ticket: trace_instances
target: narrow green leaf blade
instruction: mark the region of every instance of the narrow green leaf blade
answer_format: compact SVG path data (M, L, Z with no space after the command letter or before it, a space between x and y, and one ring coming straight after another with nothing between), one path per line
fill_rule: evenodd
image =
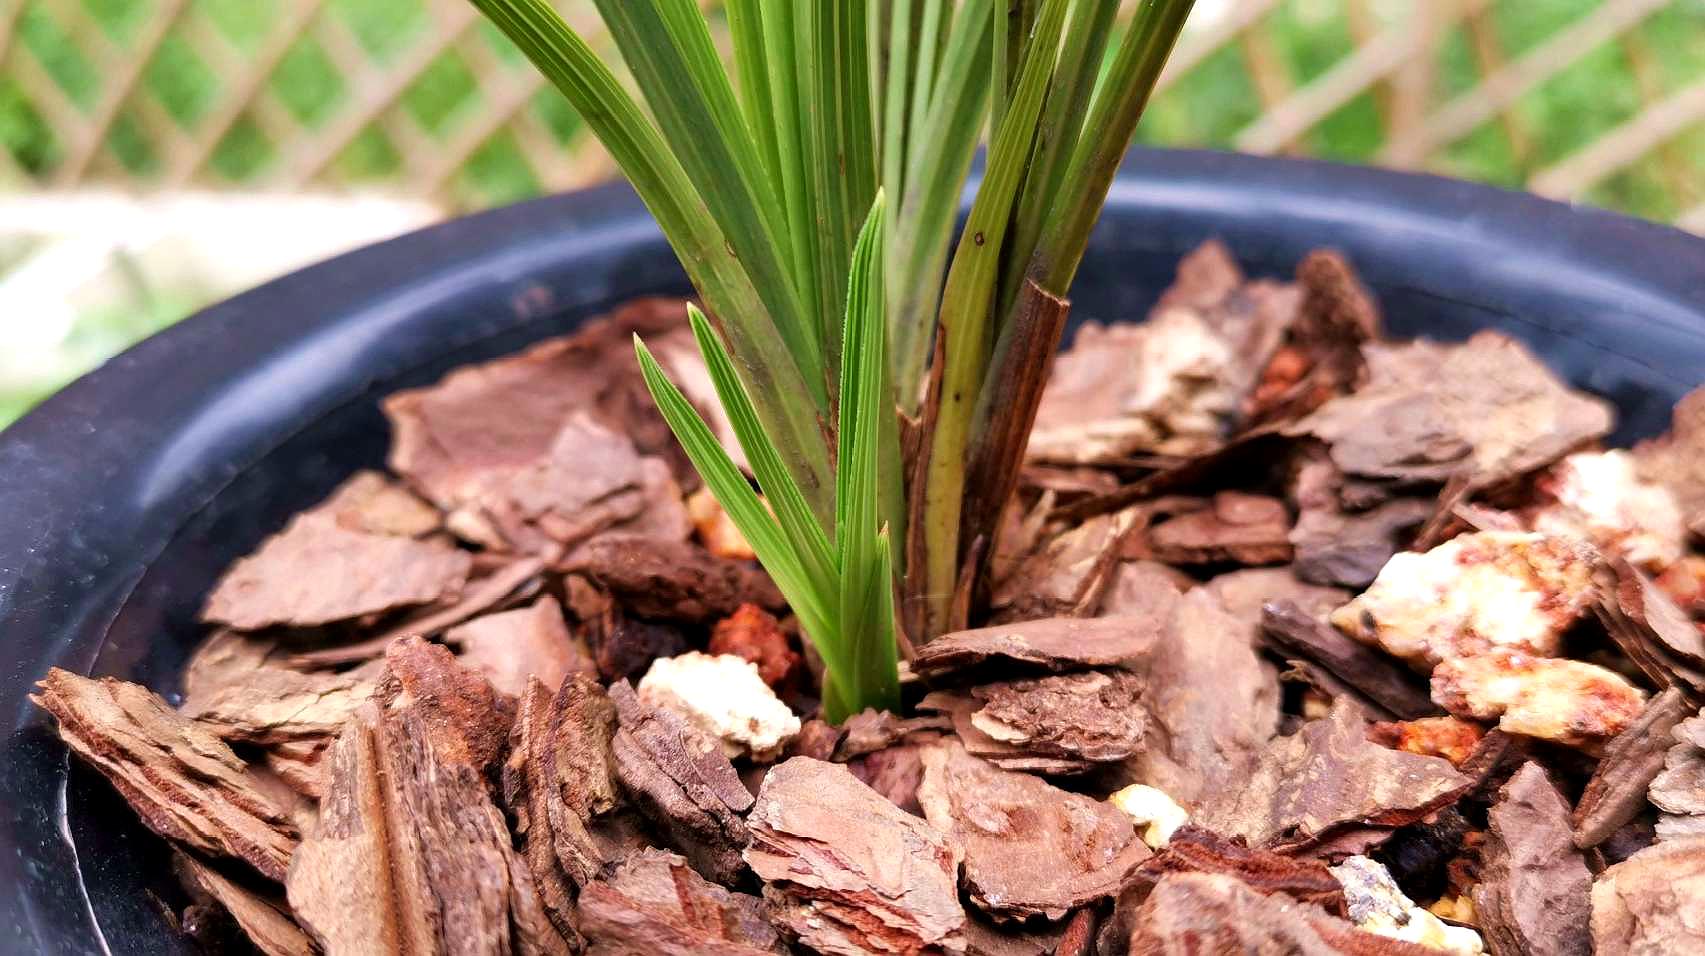
M882 427L883 420L893 418L888 392L883 290L884 196L879 191L860 231L851 262L844 329L837 483L837 560L840 574L839 613L848 662L841 687L854 703L882 707L898 704L898 684L894 671L897 653L892 610L893 577L888 539L879 522L880 512L895 504L886 501L882 479L884 471L894 471L899 449L885 444L893 435Z
M785 466L781 455L764 432L746 393L739 381L725 347L703 314L689 303L688 310L692 330L723 408L784 534L814 587L825 593L832 587L834 568L828 535L812 512L808 503Z
M730 254L730 242L681 164L652 123L604 63L545 0L472 0L566 97L613 156L652 213L714 316L729 326L736 362L765 428L788 453L788 465L822 521L832 520L833 471L825 435L827 396L821 379L808 379L785 344L777 321L738 257ZM821 396L817 402L800 402L801 395Z
M842 668L839 683L853 703L839 704L839 712L831 711L831 699L825 698L825 717L832 722L844 720L855 706L895 711L901 704L898 676L898 647L895 639L894 584L891 559L892 547L888 530L884 528L873 536L868 560L843 574L841 611L848 659Z
M725 233L733 253L746 269L822 410L828 408L821 343L815 332L815 316L808 308L788 262L785 216L762 159L763 151L748 126L710 36L708 25L694 0L595 0L666 139Z
M993 0L968 0L953 19L937 68L932 67L936 52L927 33L934 0L925 5L925 37L919 40L920 64L914 94L928 87L934 96L920 104L914 96L903 200L899 200L890 233L888 312L896 404L909 411L916 409L943 280L943 273L964 186L976 150L990 98L991 22L997 11Z
M1037 148L1023 183L1003 268L1003 280L996 315L1007 316L1026 276L1026 267L1034 253L1047 216L1065 178L1066 167L1079 140L1103 64L1104 53L1120 0L1076 0L1065 33L1057 70L1047 96L1039 126Z
M1156 82L1192 8L1195 0L1141 0L1132 16L1113 63L1095 95L1081 136L1061 180L1063 185L1054 198L1043 233L1027 273L1046 290L1061 295L1070 285L1088 242L1088 236L1103 207L1108 190Z
M878 471L885 455L879 445L879 421L887 404L883 282L885 275L881 253L885 228L884 195L879 191L860 231L851 260L844 321L843 366L839 404L836 541L844 556L849 548L862 547L878 527Z
M763 11L760 0L725 0L724 4L734 45L734 59L740 84L740 98L747 125L755 141L759 143L766 172L777 202L781 203L780 151L771 110L770 69L764 42ZM791 264L791 245L783 243ZM796 274L792 277L797 284L803 277Z
M835 634L830 616L838 612L838 595L823 589L793 550L777 522L693 406L667 376L643 342L635 336L635 347L643 378L659 410L708 487L769 572L808 634L818 637ZM819 647L827 661L840 656L836 647Z
M849 259L858 226L875 193L879 147L873 126L870 97L867 0L812 0L797 4L796 47L804 127L805 163L811 174L811 201L816 223L817 305L825 358L833 386L839 368L840 328Z

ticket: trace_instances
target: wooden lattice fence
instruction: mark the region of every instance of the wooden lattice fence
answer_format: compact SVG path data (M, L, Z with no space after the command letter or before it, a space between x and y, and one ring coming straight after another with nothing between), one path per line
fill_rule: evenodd
M0 0L0 183L12 188L72 188L96 182L149 190L197 186L284 189L374 184L460 209L581 185L613 174L609 162L573 116L502 39L481 23L465 0ZM1603 203L1705 231L1705 70L1705 1L1679 0L1201 0L1141 135L1149 141L1323 156L1483 178L1556 197ZM559 0L566 17L606 44L587 0Z

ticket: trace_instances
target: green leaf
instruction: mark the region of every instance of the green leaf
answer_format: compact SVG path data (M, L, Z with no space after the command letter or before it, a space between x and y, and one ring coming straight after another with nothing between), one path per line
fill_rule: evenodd
M729 238L677 156L615 76L545 0L472 0L566 96L618 163L653 214L712 314L731 331L727 337L738 368L767 433L775 439L798 483L822 522L831 519L833 474L824 426L827 406L827 389L821 374L806 375L786 342L782 326L799 320L773 314L768 303L775 295L761 295Z
M858 226L876 190L877 141L873 125L866 30L869 25L866 0L809 0L796 7L796 48L800 92L807 98L801 108L805 164L811 172L812 210L817 225L815 243L818 316L821 321L824 353L832 378L839 366L839 319L843 315L847 269Z
M734 254L752 278L820 408L828 408L822 344L811 313L787 263L785 216L763 161L763 151L749 129L711 39L707 23L693 0L595 0L667 141L725 233Z
M965 181L976 150L990 96L991 23L996 5L990 0L967 0L953 19L936 69L936 38L930 33L931 15L941 16L939 0L929 0L924 7L923 31L918 44L919 66L915 82L902 196L890 231L887 292L892 361L897 403L910 412L917 404L942 285L943 272ZM921 103L917 94L929 93Z
M1037 147L1022 187L1008 251L1004 257L1002 286L996 314L1004 317L1010 312L1052 205L1062 185L1068 163L1084 129L1084 121L1100 75L1105 47L1119 6L1118 0L1076 0L1064 36L1058 69L1050 87L1039 126Z
M839 609L831 606L835 591L814 578L798 554L794 552L780 526L690 402L669 379L643 342L635 335L635 347L645 383L664 418L706 484L777 584L809 636L834 635L830 616ZM833 662L841 656L831 641L818 646L826 661ZM744 445L750 458L754 449Z
M1149 97L1195 0L1141 0L1131 19L1114 60L1095 96L1083 128L1086 134L1077 143L1047 217L1045 229L1027 273L1046 290L1060 296L1068 289L1086 248L1090 231L1099 216L1108 190Z
M907 109L913 84L914 42L912 16L918 5L916 0L887 0L870 5L871 24L868 34L873 38L879 37L882 18L886 13L889 33L879 55L871 57L874 71L873 90L881 90L881 110L873 120L881 138L881 183L890 203L897 205L903 200L903 173L907 144Z
M1024 48L1019 79L1006 115L995 136L984 177L956 251L943 293L937 334L947 343L925 473L923 528L913 530L924 535L926 631L934 635L943 629L951 596L957 584L966 451L976 403L993 340L991 314L999 279L998 271L1014 199L1033 149L1038 115L1055 64L1060 33L1069 0L1044 0L1034 31Z
M775 447L765 434L747 395L737 377L728 353L702 312L689 303L688 312L692 330L724 412L728 417L755 476L798 560L816 589L826 592L832 585L834 566L828 534L815 516Z
M764 44L763 15L760 0L725 0L724 4L734 44L734 58L740 82L741 104L748 127L755 140L759 143L771 188L776 191L776 201L781 209L780 148L771 114L772 100L768 59ZM791 246L789 242L787 250L791 266ZM796 271L794 276L796 284L801 277Z
M882 420L894 418L888 396L882 253L885 213L883 194L879 191L860 231L851 260L844 329L838 453L836 546L840 579L839 607L842 632L851 661L850 672L842 673L842 687L853 701L881 707L897 705L896 648L892 610L893 581L888 537L879 530L880 511L888 504L883 488L883 471L897 471L898 447L886 444L891 435L882 428Z

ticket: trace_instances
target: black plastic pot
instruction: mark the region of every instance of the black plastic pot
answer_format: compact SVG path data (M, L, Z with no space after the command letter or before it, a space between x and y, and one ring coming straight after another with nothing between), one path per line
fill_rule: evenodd
M193 612L221 569L357 468L381 465L389 436L376 402L389 391L430 381L456 365L510 352L638 294L686 291L684 279L643 209L624 187L534 201L437 226L308 268L216 306L122 354L0 434L0 710L6 734L0 753L0 950L36 953L187 953L167 914L179 901L160 845L99 778L69 760L25 694L50 665L175 688L177 670L199 636ZM1623 412L1618 441L1660 431L1674 399L1705 377L1705 241L1644 222L1453 181L1317 163L1207 153L1135 151L1124 166L1074 290L1074 319L1140 317L1168 281L1180 255L1216 235L1256 274L1288 275L1305 251L1326 244L1344 250L1380 298L1394 333L1453 339L1493 326L1525 340L1576 384L1612 399Z

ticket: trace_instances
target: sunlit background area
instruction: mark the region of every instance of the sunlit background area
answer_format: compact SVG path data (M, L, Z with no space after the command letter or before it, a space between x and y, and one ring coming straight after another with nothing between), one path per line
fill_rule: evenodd
M217 299L314 260L453 215L604 180L614 169L575 115L465 0L0 0L0 425L122 347ZM1138 135L1141 142L1315 157L1442 173L1611 208L1705 232L1705 0L1200 0ZM588 0L559 0L560 9L597 45L611 47Z

